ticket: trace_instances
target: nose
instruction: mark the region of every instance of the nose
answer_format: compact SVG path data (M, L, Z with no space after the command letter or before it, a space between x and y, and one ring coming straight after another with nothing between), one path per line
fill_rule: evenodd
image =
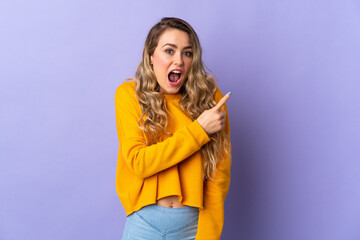
M183 64L183 58L182 54L178 52L174 57L174 64L179 65L177 66L182 66Z

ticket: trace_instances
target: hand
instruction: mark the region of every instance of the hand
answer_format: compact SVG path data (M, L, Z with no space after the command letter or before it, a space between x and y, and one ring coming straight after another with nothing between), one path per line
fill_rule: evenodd
M229 92L220 100L216 106L208 110L205 110L197 119L198 122L208 135L215 133L221 130L224 126L225 119L226 113L225 111L220 111L221 107L225 105L226 101L230 98L231 92Z

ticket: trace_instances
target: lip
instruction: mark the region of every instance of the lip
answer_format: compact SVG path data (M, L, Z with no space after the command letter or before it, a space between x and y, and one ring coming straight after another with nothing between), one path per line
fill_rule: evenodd
M168 76L172 71L180 71L181 73L181 75L178 81L176 82L175 83L170 81L168 77L167 77L168 83L172 86L176 87L177 86L182 82L183 74L183 70L181 69L173 69L166 75Z

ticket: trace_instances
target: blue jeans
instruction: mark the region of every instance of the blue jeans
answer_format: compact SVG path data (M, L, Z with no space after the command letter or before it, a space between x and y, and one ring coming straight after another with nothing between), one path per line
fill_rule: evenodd
M186 240L190 239L194 240L197 232L197 228L199 213L198 208L188 206L181 208L169 208L153 204L144 207L139 210L134 212L127 217L122 238L122 240L164 240L162 239L171 240Z

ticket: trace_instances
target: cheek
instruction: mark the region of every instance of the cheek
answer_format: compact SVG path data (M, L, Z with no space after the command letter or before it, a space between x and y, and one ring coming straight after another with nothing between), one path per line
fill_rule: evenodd
M192 63L192 59L189 59L189 60L185 62L185 68L188 72L189 71Z
M193 60L191 59L190 58L187 62L187 66L190 67L191 65Z
M156 55L158 56L154 56L154 65L156 65L156 66L159 70L165 68L167 68L170 63L169 59L164 56L160 56Z

